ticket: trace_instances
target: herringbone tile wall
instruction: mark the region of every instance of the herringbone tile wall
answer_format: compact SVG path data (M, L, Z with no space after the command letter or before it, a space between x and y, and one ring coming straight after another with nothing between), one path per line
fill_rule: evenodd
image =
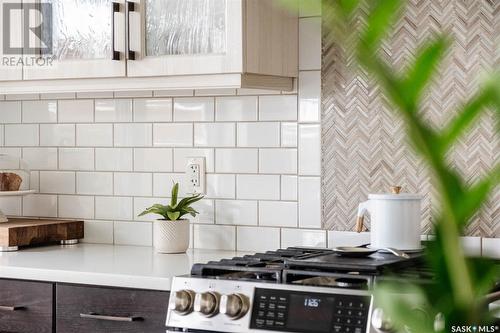
M384 97L372 79L361 71L352 70L354 60L346 56L345 50L349 50L354 45L336 45L332 34L325 26L323 39L323 207L325 228L337 230L353 230L358 202L365 201L368 193L385 192L391 184L401 184L406 191L424 194L424 230L429 233L431 225L431 212L435 197L425 166L406 144L405 132L401 122L384 102ZM438 32L447 32L455 40L438 76L425 99L423 109L430 122L438 126L445 124L464 100L472 96L478 87L481 74L500 67L500 0L410 0L392 34L381 51L395 66L403 67L415 52L417 46ZM495 119L492 112L483 117L478 125L459 142L449 161L472 182L495 164L500 162L500 141L495 132ZM468 229L467 235L489 237L500 237L500 189L498 189ZM326 13L323 21L329 21Z

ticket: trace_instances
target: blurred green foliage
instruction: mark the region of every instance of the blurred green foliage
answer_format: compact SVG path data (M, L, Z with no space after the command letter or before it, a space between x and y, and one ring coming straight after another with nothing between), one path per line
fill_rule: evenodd
M500 165L494 165L488 174L474 184L467 184L463 177L447 163L447 156L459 138L472 128L482 113L489 109L493 109L500 118L500 76L493 74L490 80L483 84L477 94L463 104L454 119L441 130L437 130L422 117L422 99L430 83L436 76L451 41L444 35L436 37L422 44L408 66L402 70L397 69L381 57L379 53L382 44L392 29L396 20L405 8L402 0L323 0L324 29L331 29L338 38L337 45L356 45L351 56L355 56L362 68L375 78L397 115L404 120L411 145L427 164L437 191L439 205L434 228L435 239L426 248L427 261L436 274L435 283L424 287L411 284L378 286L376 300L391 317L398 331L425 332L452 332L452 326L473 325L485 325L492 322L493 316L485 306L484 297L500 274L498 267L487 260L479 258L466 258L461 245L460 236L471 219L479 210L500 180ZM416 306L426 311L415 311ZM435 317L445 319L436 321Z

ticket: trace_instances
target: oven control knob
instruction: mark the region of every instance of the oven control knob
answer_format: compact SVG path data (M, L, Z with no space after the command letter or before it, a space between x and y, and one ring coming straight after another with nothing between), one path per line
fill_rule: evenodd
M175 292L174 303L172 306L175 312L176 312L182 315L186 315L192 312L193 310L194 297L195 295L193 291L189 290L181 290Z
M224 314L230 318L230 319L234 320L238 319L242 317L248 312L249 308L249 303L248 299L245 295L239 294L232 294L228 295L223 295L220 300L220 313Z
M198 312L206 317L210 317L214 316L218 313L219 309L219 295L213 292L206 292L202 293L196 293L194 301L194 311Z
M383 310L380 308L375 308L372 314L371 323L374 328L379 332L390 332L393 330L393 326L391 320L385 315Z

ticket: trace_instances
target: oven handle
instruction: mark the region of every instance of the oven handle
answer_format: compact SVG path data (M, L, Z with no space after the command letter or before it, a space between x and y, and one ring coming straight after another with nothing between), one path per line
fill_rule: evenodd
M138 317L134 316L128 317L112 316L102 315L95 313L90 313L86 314L82 313L80 315L81 318L107 321L122 322L129 322L142 321L143 319L142 317Z
M25 309L25 307L19 306L1 306L0 304L0 311L12 312L21 310Z

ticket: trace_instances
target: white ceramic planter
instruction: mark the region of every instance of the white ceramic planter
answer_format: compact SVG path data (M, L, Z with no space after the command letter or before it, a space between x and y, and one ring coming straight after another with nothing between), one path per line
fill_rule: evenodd
M160 220L153 221L153 244L156 251L160 253L166 253L170 254L177 253L185 253L189 246L190 230L190 221L186 219L176 221Z

